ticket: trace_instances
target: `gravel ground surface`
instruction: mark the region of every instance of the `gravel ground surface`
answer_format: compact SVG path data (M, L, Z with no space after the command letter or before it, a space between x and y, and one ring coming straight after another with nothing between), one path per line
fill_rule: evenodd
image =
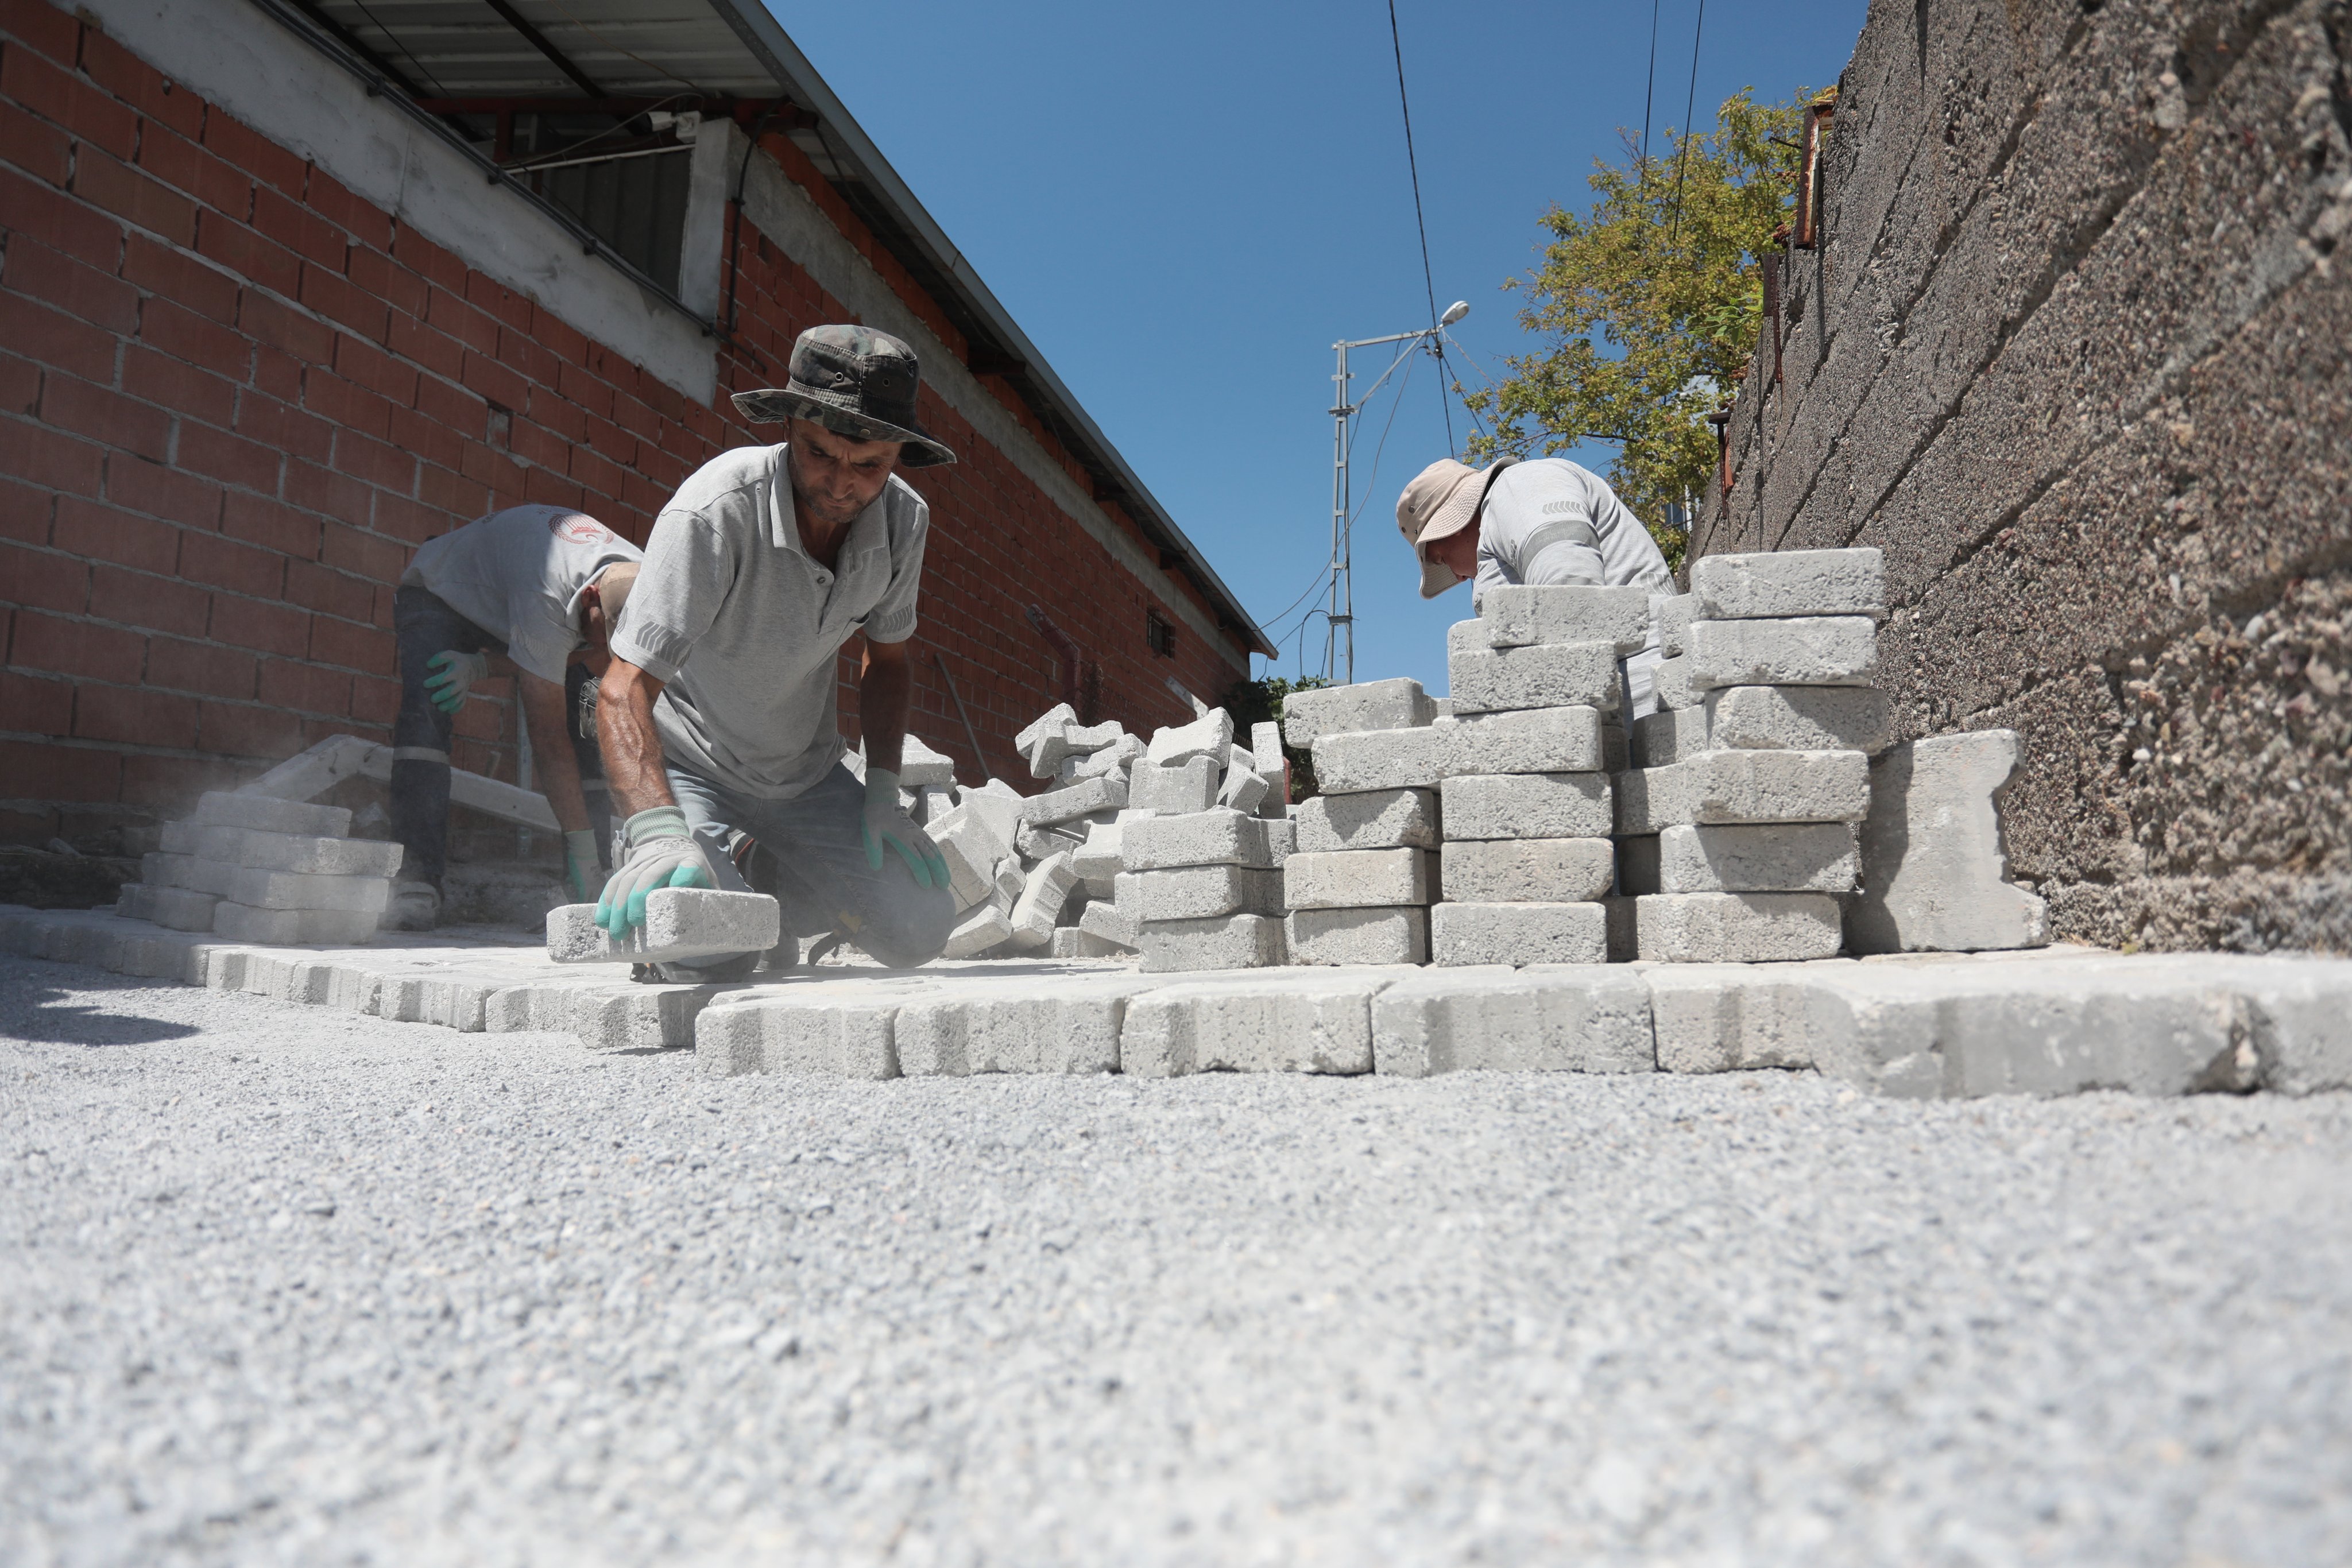
M2352 1097L1884 1103L1793 1073L1673 1079L1470 1074L1423 1082L1216 1076L1172 1080L701 1081L686 1053L593 1058L557 1035L467 1035L20 960L0 990L0 1563L2339 1563L2352 1559Z

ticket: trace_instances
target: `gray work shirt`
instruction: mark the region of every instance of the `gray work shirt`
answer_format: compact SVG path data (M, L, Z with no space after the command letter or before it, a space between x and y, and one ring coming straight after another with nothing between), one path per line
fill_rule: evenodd
M583 589L609 566L643 560L641 551L583 512L554 506L527 504L494 512L427 542L418 550L401 580L404 586L422 586L504 645L512 663L534 676L561 685L569 655L584 642L578 623Z
M708 781L759 800L792 800L821 780L845 752L837 718L836 658L841 646L861 631L872 643L900 643L912 635L928 523L928 504L897 475L851 525L833 571L813 560L802 547L782 446L729 450L690 476L655 522L643 570L612 638L612 653L666 683L654 714L666 758Z
M1506 584L1581 584L1615 587L1639 585L1673 592L1672 576L1649 532L1601 477L1568 460L1552 458L1517 462L1496 476L1486 495L1480 519L1480 539L1473 596L1475 608L1488 588Z

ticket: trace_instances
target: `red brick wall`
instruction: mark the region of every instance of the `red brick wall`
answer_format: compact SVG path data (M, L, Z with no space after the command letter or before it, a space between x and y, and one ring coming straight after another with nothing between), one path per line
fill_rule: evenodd
M641 543L666 496L702 460L758 437L734 417L726 392L771 382L800 329L848 313L753 228L740 235L739 338L712 407L696 404L530 299L494 282L44 0L0 0L0 839L101 838L115 825L156 820L331 733L386 737L395 706L392 588L416 545L488 509L528 500L577 506ZM1143 730L1183 717L1166 676L1213 701L1244 663L1180 622L1177 657L1157 658L1143 645L1146 604L1194 591L1175 577L1139 580L928 388L921 417L962 461L910 476L932 505L914 728L971 770L973 759L932 653L944 653L995 772L1016 777L1009 735L1060 696L1055 659L1023 614L1037 602L1100 664L1100 714ZM785 141L765 143L956 352L954 331ZM511 779L516 761L511 704L469 703L461 723L457 765ZM855 737L855 648L845 655L844 726ZM991 387L1034 432L1036 423L1000 382ZM1076 465L1038 432L1053 458L1086 483Z

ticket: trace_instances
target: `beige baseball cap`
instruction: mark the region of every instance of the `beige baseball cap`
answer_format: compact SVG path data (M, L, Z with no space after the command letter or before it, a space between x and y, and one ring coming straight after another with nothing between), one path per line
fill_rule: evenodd
M1425 547L1459 532L1475 519L1487 487L1511 459L1503 459L1480 471L1449 457L1430 464L1406 486L1396 507L1397 527L1413 550L1422 568L1421 597L1435 598L1460 581L1449 568L1430 559Z

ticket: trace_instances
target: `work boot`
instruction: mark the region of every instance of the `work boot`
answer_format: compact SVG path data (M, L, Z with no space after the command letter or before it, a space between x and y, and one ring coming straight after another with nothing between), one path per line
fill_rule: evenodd
M766 954L757 951L696 961L659 961L641 967L652 970L650 979L655 983L683 984L736 984L751 979Z
M728 839L727 851L749 889L773 897L779 896L779 880L774 854L740 830L735 830ZM761 972L780 975L790 972L815 960L803 958L800 937L788 930L782 933L779 941L764 955Z
M411 881L396 882L380 925L381 929L411 932L428 932L436 928L441 904L441 894L429 883Z

